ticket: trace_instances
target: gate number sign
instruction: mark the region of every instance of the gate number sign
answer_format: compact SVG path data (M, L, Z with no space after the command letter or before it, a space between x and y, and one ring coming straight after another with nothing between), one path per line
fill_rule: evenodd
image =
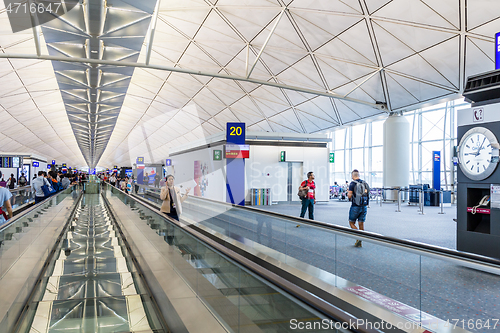
M240 144L245 144L245 123L227 123L226 134L226 139L227 143Z

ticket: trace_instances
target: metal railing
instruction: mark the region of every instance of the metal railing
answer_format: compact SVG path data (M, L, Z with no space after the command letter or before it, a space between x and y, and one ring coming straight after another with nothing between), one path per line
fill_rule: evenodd
M406 200L402 198L402 194L415 193L418 195L418 211L421 215L425 215L424 211L425 201L424 199L425 193L432 193L439 196L439 204L440 210L437 214L446 214L444 211L444 192L451 192L452 195L457 193L455 191L451 191L428 189L424 189L423 186L417 189L413 188L372 188L370 191L370 199L375 201L382 207L384 201L387 201L384 194L388 191L397 191L396 197L395 201L397 206L396 212L401 212L402 202ZM410 204L409 198L407 198L408 204Z

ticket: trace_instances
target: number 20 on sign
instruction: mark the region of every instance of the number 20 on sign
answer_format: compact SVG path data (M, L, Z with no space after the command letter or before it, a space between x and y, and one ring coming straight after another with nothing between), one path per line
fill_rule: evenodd
M226 140L228 143L241 144L245 144L245 123L227 123L226 136Z

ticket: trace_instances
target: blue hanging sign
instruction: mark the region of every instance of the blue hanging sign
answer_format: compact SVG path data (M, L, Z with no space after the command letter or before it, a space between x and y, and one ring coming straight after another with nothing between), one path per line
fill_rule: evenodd
M226 134L226 139L227 143L240 144L244 145L245 143L245 123L227 123Z
M33 161L32 166L35 167L39 167L39 162Z
M497 34L496 32L495 43L495 56L496 54L495 60L496 58L495 65L495 69L500 69L500 32L498 32Z
M432 172L433 178L433 189L438 190L442 189L441 188L440 184L441 180L441 170L440 172L441 166L440 155L440 151L433 151L433 167Z
M56 161L54 160L52 160L52 165L55 165L56 163Z
M164 165L169 166L173 165L172 164L172 163L171 159L166 159L166 164Z

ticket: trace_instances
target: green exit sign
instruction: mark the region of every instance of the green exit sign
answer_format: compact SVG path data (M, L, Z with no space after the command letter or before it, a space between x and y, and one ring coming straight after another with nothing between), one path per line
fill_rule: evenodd
M334 153L330 153L329 156L329 161L330 163L334 163Z
M213 153L213 160L222 160L222 150L214 150Z
M280 156L280 162L285 162L286 160L286 153L285 151L281 151Z

